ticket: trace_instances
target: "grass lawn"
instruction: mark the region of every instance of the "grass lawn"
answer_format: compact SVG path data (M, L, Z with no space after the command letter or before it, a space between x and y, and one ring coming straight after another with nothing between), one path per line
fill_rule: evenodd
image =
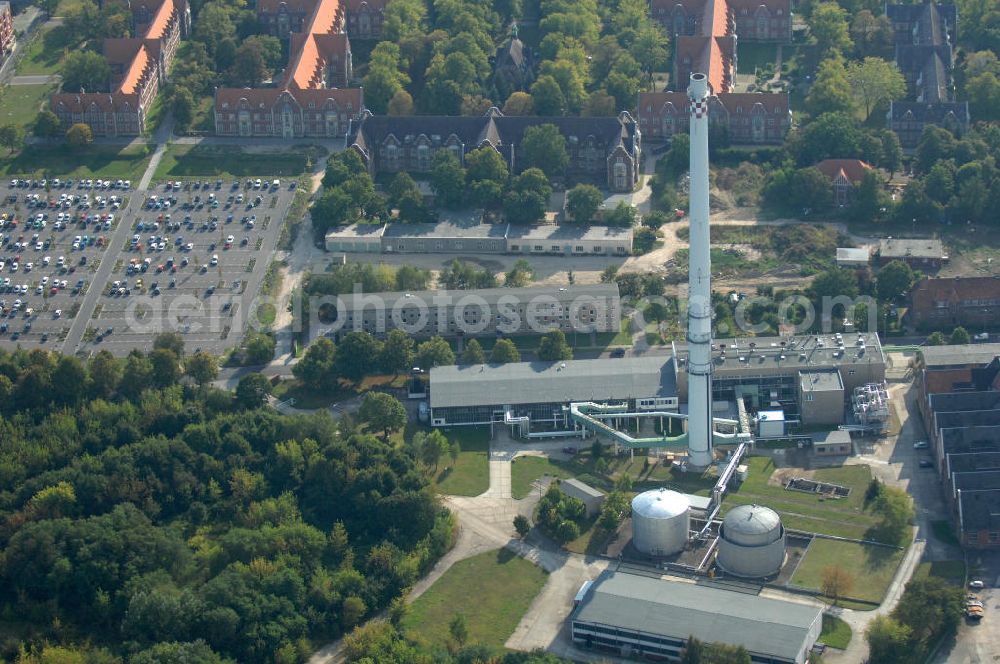
M834 616L824 615L821 635L819 640L828 646L842 650L846 649L852 638L852 631L849 625L841 619Z
M631 319L627 318L621 320L619 332L612 339L610 343L617 346L632 346Z
M166 150L154 176L155 180L179 177L220 177L229 179L238 177L271 175L280 176L298 176L305 172L309 155L303 152L299 153L289 152L249 153L237 147L225 146L208 146L170 145Z
M738 46L738 52L737 65L739 74L754 74L755 68L759 68L767 64L773 64L776 60L777 48L776 44L770 43L740 42Z
M55 87L46 84L30 85L6 86L0 95L0 124L16 124L27 128L34 121L43 104L47 102Z
M43 26L28 45L16 71L16 75L44 75L58 73L63 59L72 46L69 41L68 34L65 28L61 26Z
M461 450L455 463L451 465L450 458L445 461L449 466L439 472L435 480L439 493L451 495L475 496L485 492L489 487L489 427L457 427L442 431L450 441L458 440Z
M514 631L533 600L545 584L546 576L544 571L505 549L485 553L458 562L431 586L429 590L413 602L403 624L409 635L423 641L442 646L449 642L449 624L456 613L464 615L468 630L468 643L500 648Z
M516 499L521 499L527 496L532 489L532 482L543 476L548 475L564 479L572 478L576 475L568 468L566 464L543 457L531 456L516 457L512 462L511 475L511 484L512 496Z
M49 147L33 146L10 158L4 154L0 159L0 176L16 175L37 176L63 176L75 178L85 178L102 177L112 179L129 179L136 183L141 177L150 159L150 153L147 146L131 147L123 149L104 146L93 146L75 151L62 147Z
M337 390L319 392L307 387L295 378L284 380L273 387L272 394L277 400L284 401L294 399L294 408L307 410L325 408L340 400L353 396L353 392L342 388Z
M768 484L768 480L775 470L773 463L768 457L751 457L748 462L750 470L747 480L738 488L727 495L724 505L727 509L740 504L756 503L765 504L779 512L786 527L794 529L860 539L865 537L867 531L879 521L878 517L864 508L864 495L871 478L870 468L861 464L818 470L814 473L815 479L850 487L852 491L847 498L834 500L811 494L786 490L779 485Z
M868 601L877 604L881 602L903 556L905 550L817 538L809 546L792 579L792 583L804 587L819 590L821 586L823 569L835 564L847 570L853 578L853 588L846 594L852 598Z
M918 565L913 577L917 579L929 577L937 577L959 587L964 587L966 578L966 572L965 563L960 560L947 560L943 561L923 562Z

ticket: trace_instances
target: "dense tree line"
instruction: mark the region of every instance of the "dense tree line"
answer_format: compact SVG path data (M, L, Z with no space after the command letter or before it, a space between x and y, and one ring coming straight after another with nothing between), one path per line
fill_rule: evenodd
M0 597L5 615L17 616L27 627L5 631L0 654L11 659L23 644L24 661L150 662L299 662L319 643L345 633L400 595L450 544L452 526L410 453L325 414L290 418L260 407L267 390L263 377L245 377L235 395L197 384L212 375L198 354L188 356L176 337L164 336L149 354L134 352L122 361L102 351L87 362L39 350L0 353L0 428L4 442L0 455L0 538L5 553L0 568ZM86 657L59 659L60 649Z
M882 664L902 664L924 659L939 640L954 634L958 627L963 613L964 590L959 586L952 585L936 577L913 578L908 582L897 606L890 614L877 616L869 625L865 634L870 650L870 661Z

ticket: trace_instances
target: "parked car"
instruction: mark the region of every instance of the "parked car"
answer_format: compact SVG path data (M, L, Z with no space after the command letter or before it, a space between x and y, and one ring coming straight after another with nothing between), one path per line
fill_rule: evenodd
M926 449L930 446L929 445L927 441L919 441L915 443L914 442L913 448L916 449Z
M984 588L985 586L984 582L980 580L974 580L969 582L969 588L979 590Z
M922 468L932 468L933 464L931 460L927 459L920 459L918 463L919 467Z

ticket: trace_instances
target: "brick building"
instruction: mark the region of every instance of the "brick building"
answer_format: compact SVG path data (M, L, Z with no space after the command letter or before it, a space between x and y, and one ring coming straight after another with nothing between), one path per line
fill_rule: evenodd
M875 263L879 268L898 259L905 262L913 268L923 270L937 270L950 260L941 240L932 238L926 239L915 239L891 238L880 239L874 253Z
M669 139L675 132L688 130L688 114L686 89L691 73L698 72L706 74L711 90L709 102L710 121L716 126L725 128L731 141L737 143L781 143L791 125L788 94L734 93L737 68L737 37L789 41L791 36L791 16L787 0L761 4L751 10L750 3L724 0L682 0L673 4L666 0L654 0L651 9L653 16L674 34L675 49L672 82L675 91L645 92L638 94L638 116L640 128L652 140Z
M895 45L895 62L908 83L909 99L891 102L887 117L890 128L899 136L903 148L914 148L926 125L940 125L958 133L965 131L971 122L967 102L956 102L954 95L954 84L952 75L954 38L957 33L957 10L955 5L939 5L932 2L907 5L900 4L886 5L886 14L893 24Z
M289 62L280 85L274 88L216 88L214 109L216 134L226 136L301 138L306 137L329 138L345 136L352 121L358 118L363 108L363 96L361 88L346 88L353 76L353 64L348 36L342 31L344 24L344 5L338 0L321 0L312 4L308 18L301 19L303 3L279 3L276 12L270 12L274 5L264 4L266 19L260 19L274 34L282 34L288 27L289 47Z
M831 182L834 204L840 206L848 205L853 198L855 188L862 180L866 172L872 170L871 166L863 161L855 159L825 159L814 166L827 177Z
M792 14L790 0L703 0L651 0L651 16L663 25L668 33L676 37L682 35L694 35L702 33L706 15L714 16L718 12L724 13L732 25L736 35L741 39L749 40L790 42L792 35Z
M768 144L781 143L790 128L792 118L787 94L739 93L723 93L709 97L709 117L712 124L727 129L731 142L743 144L763 143ZM645 137L650 140L668 140L674 133L687 131L689 119L686 92L644 92L639 94L638 108L639 126Z
M995 327L1000 321L1000 277L957 277L953 278L924 278L913 287L911 294L910 321L920 329L951 329L957 326L967 326L975 330L983 326Z
M492 108L483 116L374 116L369 112L365 113L348 143L360 154L371 173L404 171L422 173L430 170L434 153L439 150L452 150L461 161L469 151L485 146L492 147L503 156L511 173L516 174L524 170L520 150L525 131L530 127L545 124L555 125L566 140L566 146L570 157L567 176L583 179L590 179L613 191L630 192L637 183L641 150L639 129L630 114L623 112L616 117L505 117L497 108Z
M96 136L138 135L144 131L146 114L166 76L181 38L190 31L190 11L185 0L151 0L130 5L135 33L142 37L105 39L103 46L103 53L111 69L110 92L65 92L52 95L50 101L51 107L65 130L75 123L86 123Z
M346 0L346 29L348 34L357 39L381 39L385 14L386 0Z
M321 2L317 0L257 0L257 20L265 29L267 33L282 39L287 39L291 34L307 32L308 22L313 13ZM335 28L337 32L346 32L356 39L376 39L381 38L386 0L345 0L338 8L338 22Z

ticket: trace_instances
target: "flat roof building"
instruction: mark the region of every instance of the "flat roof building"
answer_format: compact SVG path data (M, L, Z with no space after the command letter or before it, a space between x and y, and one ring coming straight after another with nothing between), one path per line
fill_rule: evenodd
M430 374L430 395L431 419L433 426L474 425L501 423L512 418L528 417L532 423L569 427L569 412L563 407L572 402L628 403L633 407L652 409L661 408L678 410L676 363L670 358L657 362L641 356L616 359L568 360L564 362L525 362L500 365L442 366L432 368Z
M325 247L328 252L361 253L381 253L381 240L386 228L387 224L352 224L347 226L339 227L330 230L325 237Z
M580 500L585 505L587 517L591 517L597 514L600 510L606 498L605 493L579 480L573 478L561 480L559 484L559 488L565 495Z
M836 250L836 264L841 267L859 267L868 266L870 259L870 251L867 247L861 248L846 248L838 247Z
M559 329L566 333L617 332L620 326L621 308L618 285L614 283L550 287L503 288L343 294L336 298L337 318L333 324L319 333L330 335L362 330L380 337L393 329L401 329L416 337L453 336L541 335L552 329Z
M678 659L691 636L705 642L718 642L745 647L755 664L804 664L822 629L822 607L782 601L690 582L607 571L594 582L583 599L570 616L572 639L579 646L623 654L645 656L661 659Z
M511 226L508 232L508 252L514 254L598 255L613 255L624 256L632 253L633 229L624 227L543 224L534 226Z
M882 266L894 260L902 260L915 268L940 267L950 260L940 239L907 239L889 238L880 240L875 252L877 265Z

